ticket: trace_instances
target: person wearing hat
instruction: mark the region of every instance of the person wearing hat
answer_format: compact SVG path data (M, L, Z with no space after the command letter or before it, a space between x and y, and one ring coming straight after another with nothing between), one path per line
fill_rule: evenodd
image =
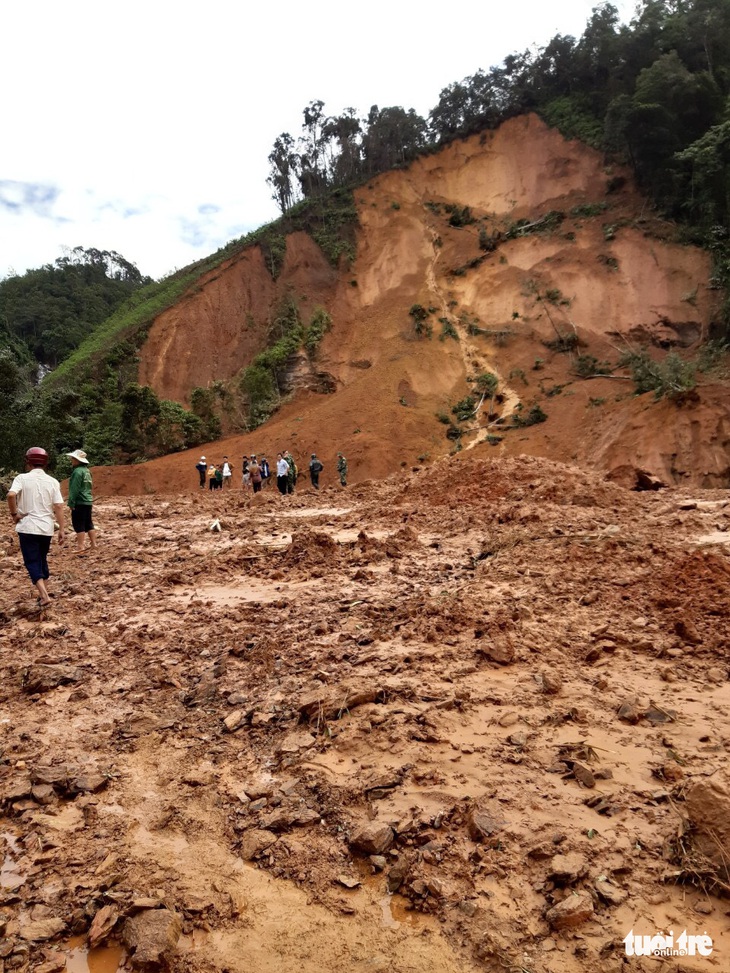
M30 447L25 456L27 472L18 475L14 478L7 496L8 509L17 532L24 563L32 582L38 591L40 609L48 607L50 603L46 582L50 576L47 558L57 521L59 526L58 542L61 546L65 540L63 500L59 482L44 471L49 459L47 452L42 447Z
M205 455L201 457L195 468L198 472L199 476L199 484L201 489L204 489L206 484L207 464Z
M92 478L88 463L87 454L82 450L78 449L66 455L72 460L73 467L69 481L67 504L71 511L72 523L76 538L75 554L82 554L85 549L87 534L89 541L89 549L93 551L96 547L96 539L92 516Z

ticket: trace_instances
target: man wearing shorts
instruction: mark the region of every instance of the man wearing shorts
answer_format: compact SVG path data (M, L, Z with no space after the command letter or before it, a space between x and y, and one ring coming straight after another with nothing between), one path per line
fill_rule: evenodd
M88 463L87 454L82 450L78 449L66 455L72 460L73 467L69 481L68 505L71 511L73 529L76 535L76 547L74 553L79 554L84 553L87 535L89 542L89 549L93 551L96 547L96 536L92 516L92 478Z

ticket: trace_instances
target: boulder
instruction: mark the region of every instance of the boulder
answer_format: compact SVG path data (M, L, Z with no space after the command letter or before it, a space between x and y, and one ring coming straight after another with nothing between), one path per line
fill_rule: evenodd
M730 881L730 784L730 771L720 770L706 778L698 778L691 782L685 790L685 811L693 828L693 841L698 850L715 865L721 878L724 882Z
M123 932L122 941L131 954L131 962L133 969L150 971L164 968L175 951L182 929L181 923L177 914L168 909L144 910L125 921Z
M101 944L110 934L116 924L119 917L119 909L114 905L106 905L99 910L94 917L89 932L88 939L89 947L92 949Z
M494 836L503 828L505 823L504 819L482 808L476 807L470 810L467 817L467 827L470 838L476 842L486 842L490 844L496 844L497 840Z
M593 917L594 913L593 900L588 893L582 892L569 895L563 900L548 910L546 914L546 918L551 927L556 930L575 928Z
M83 670L75 666L63 664L35 664L24 669L22 676L22 685L23 691L29 694L45 693L59 686L79 682L84 676Z
M367 855L381 855L391 847L395 838L395 834L392 828L388 825L376 822L372 822L365 825L354 834L349 843L352 850Z
M277 836L270 832L262 829L252 829L244 834L241 845L241 856L244 860L249 861L253 860L263 851L272 845L277 841Z
M40 942L52 939L66 929L66 925L65 921L59 918L48 918L26 923L27 924L21 926L19 932L20 937L25 940L31 942Z
M551 860L548 878L559 885L572 885L587 873L588 867L585 857L577 852L555 855Z

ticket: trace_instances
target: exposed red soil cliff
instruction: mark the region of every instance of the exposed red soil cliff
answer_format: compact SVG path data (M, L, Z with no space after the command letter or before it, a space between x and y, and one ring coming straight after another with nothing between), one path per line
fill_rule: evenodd
M529 452L606 469L626 463L649 466L661 478L704 485L728 485L728 398L721 387L704 387L681 406L633 396L630 381L576 378L574 361L579 353L615 363L628 347L692 349L708 332L718 308L719 292L712 289L709 254L676 242L672 226L646 216L647 202L635 189L628 172L606 164L601 154L550 129L534 115L508 121L499 130L460 141L401 170L378 177L355 192L360 224L354 265L334 271L311 239L300 233L289 236L283 270L274 281L258 248L246 251L209 274L195 291L156 320L141 354L140 378L159 394L186 403L192 387L235 377L264 346L272 309L286 293L298 299L304 319L317 304L329 310L334 325L320 345L314 367L332 378L330 396L301 390L262 428L203 448L219 456L292 448L302 463L314 448L329 458L327 477L337 448L348 454L355 479L379 476L405 465L446 456L452 447L438 418L469 392L468 378L487 370L499 376L499 396L490 420L482 408L461 443L468 447L486 438L488 421L509 416L516 405L539 402L549 420L531 430L507 432L498 448L508 453ZM112 490L171 490L188 476L194 457L189 452L124 472L104 472L100 478ZM565 214L544 231L504 234L517 220L538 221L552 210ZM432 338L418 337L408 310L415 303L431 309ZM559 334L579 336L574 354L558 354L545 346ZM479 223L453 227L448 207L468 207ZM503 234L494 252L480 250L479 230ZM440 335L445 323L459 338Z

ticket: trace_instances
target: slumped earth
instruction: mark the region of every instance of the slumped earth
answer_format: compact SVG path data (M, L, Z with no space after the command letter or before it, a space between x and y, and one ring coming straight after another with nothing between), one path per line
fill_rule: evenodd
M730 496L727 491L636 493L559 463L518 457L457 461L350 488L245 497L239 492L99 501L96 512L102 545L94 559L52 548L53 609L38 617L9 525L1 537L0 664L0 971L140 968L188 971L395 971L549 973L623 970L627 933L707 933L713 940L712 956L665 959L663 970L724 970L730 965L728 729L730 620ZM656 958L632 958L631 970L656 970Z

